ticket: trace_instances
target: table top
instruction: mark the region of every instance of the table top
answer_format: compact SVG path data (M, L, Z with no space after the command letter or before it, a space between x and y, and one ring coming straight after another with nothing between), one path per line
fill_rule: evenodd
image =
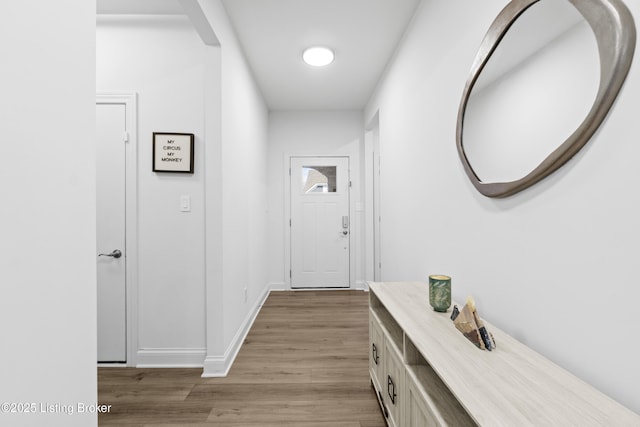
M486 321L485 326L494 336L497 348L492 351L481 351L461 334L450 319L451 310L446 313L435 312L429 305L428 282L369 282L370 289L461 404L479 425L538 426L640 426L640 416L617 402Z

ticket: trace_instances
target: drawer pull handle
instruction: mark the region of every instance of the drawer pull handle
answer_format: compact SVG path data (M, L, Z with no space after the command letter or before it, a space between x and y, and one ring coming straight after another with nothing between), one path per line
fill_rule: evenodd
M378 365L379 359L377 347L374 342L373 344L372 342L372 358L375 364Z
M389 374L388 377L388 387L387 391L393 405L394 404L395 406L396 401L396 397L397 397L395 385Z

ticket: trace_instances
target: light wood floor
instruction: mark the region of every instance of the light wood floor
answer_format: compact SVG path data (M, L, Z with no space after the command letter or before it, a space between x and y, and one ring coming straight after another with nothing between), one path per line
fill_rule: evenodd
M98 368L99 403L112 405L111 412L99 415L99 426L121 425L129 427L184 426L274 427L279 426L322 427L382 427L386 425L370 383L368 372L368 294L361 291L308 291L302 292L273 292L267 299L226 378L201 378L202 369L162 369Z

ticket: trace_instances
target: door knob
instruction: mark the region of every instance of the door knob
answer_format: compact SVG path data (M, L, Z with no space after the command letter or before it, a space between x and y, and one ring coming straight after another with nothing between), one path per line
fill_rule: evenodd
M102 253L97 256L106 256L116 258L116 259L121 257L122 256L122 252L120 250L116 249L111 252L112 253L106 254L104 254Z

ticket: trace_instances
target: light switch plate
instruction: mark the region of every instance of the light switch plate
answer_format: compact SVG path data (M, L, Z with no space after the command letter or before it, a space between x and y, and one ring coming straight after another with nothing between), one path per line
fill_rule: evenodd
M186 195L182 195L180 198L180 211L183 212L190 212L191 210L191 205L190 196Z

